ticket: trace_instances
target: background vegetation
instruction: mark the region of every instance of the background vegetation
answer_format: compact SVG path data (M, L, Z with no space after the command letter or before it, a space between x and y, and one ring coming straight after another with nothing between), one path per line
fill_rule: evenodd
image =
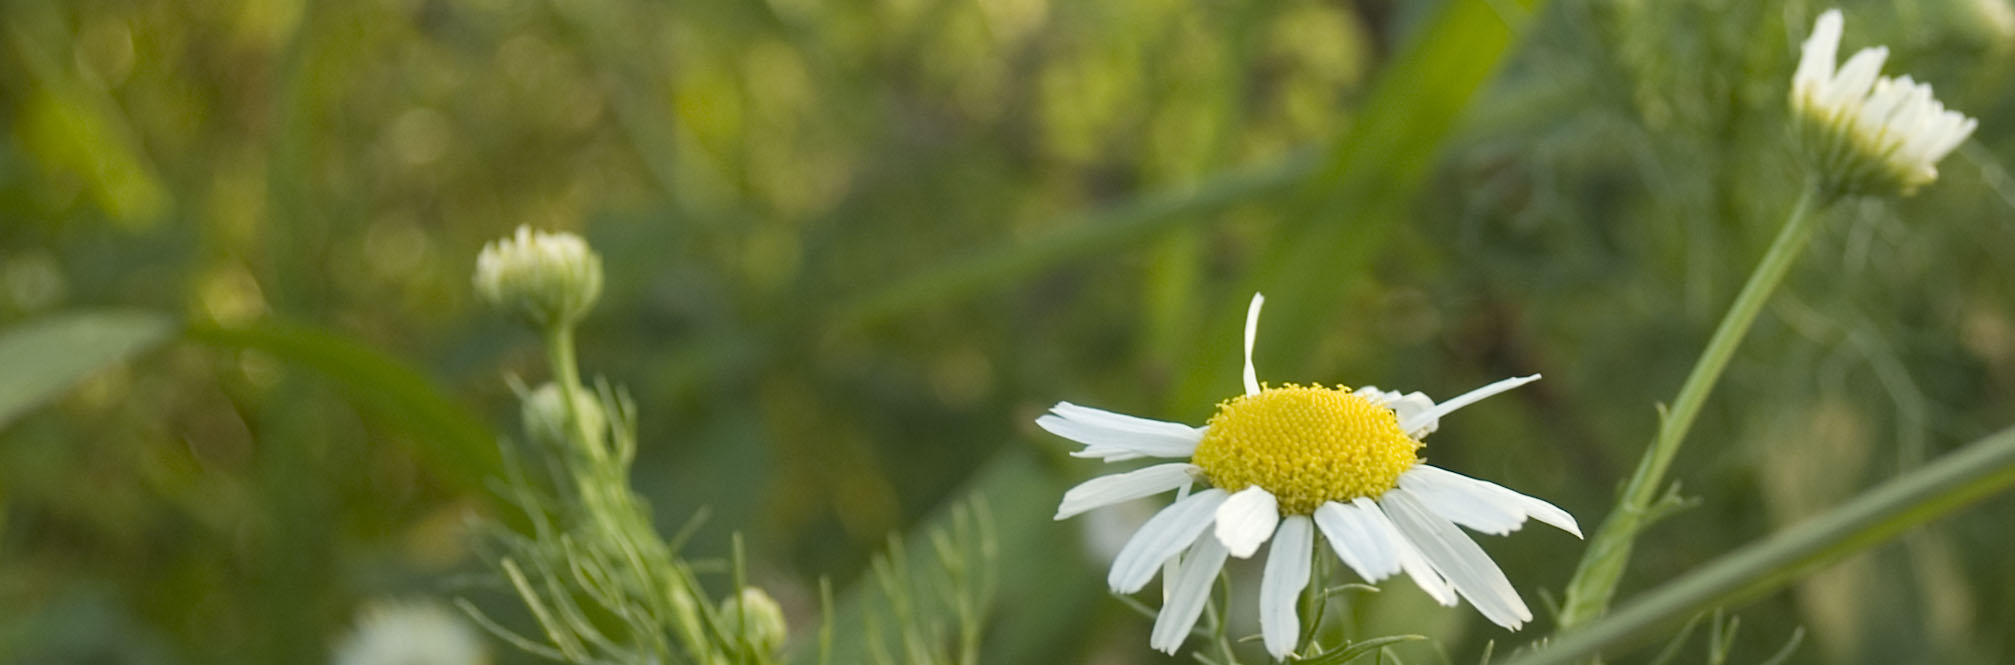
M453 581L476 569L466 516L495 513L496 436L515 431L514 401L502 374L540 367L537 340L477 305L467 281L477 248L519 225L580 231L607 257L607 294L581 332L583 367L629 387L643 411L636 481L668 534L706 510L688 553L723 557L732 531L746 534L753 581L773 591L809 637L822 575L847 595L889 533L918 530L977 488L998 520L1000 599L983 653L987 663L1165 662L1146 648L1146 623L1103 591L1102 564L1129 527L1119 514L1049 522L1062 488L1100 470L1030 423L1056 399L1193 423L1238 389L1238 323L1252 290L1270 295L1258 358L1263 377L1455 393L1502 376L1543 371L1545 382L1461 413L1423 451L1434 462L1548 498L1595 525L1716 319L1796 195L1784 102L1796 46L1822 5L1731 0L1498 2L1059 0L359 0L5 0L0 12L0 315L11 336L0 377L0 661L31 663L283 663L320 661L364 599L487 593ZM1847 48L1888 43L1893 71L1933 82L1947 105L1981 118L1981 129L1917 198L1838 205L1710 404L1675 472L1697 504L1646 534L1620 597L1626 597L2015 421L2015 87L2015 10L2004 0L1848 3ZM2015 504L2001 498L1743 608L1737 660L1760 661L1802 625L1810 636L1792 663L2003 663L2015 652L2015 575L2005 565ZM1545 635L1547 621L1514 637L1397 584L1360 600L1349 622L1364 635L1418 631L1438 639L1395 648L1409 662L1471 662L1490 639L1505 647ZM1538 609L1570 574L1581 543L1543 530L1483 543Z

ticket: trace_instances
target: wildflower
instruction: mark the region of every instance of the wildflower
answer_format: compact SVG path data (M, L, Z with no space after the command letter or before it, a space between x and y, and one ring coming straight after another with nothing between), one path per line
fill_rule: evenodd
M360 613L357 628L336 647L334 665L481 665L489 661L477 637L457 614L438 603L427 601L379 602L368 606Z
M1933 95L1931 86L1906 76L1895 78L1878 76L1889 50L1881 46L1861 49L1836 70L1835 63L1843 25L1842 13L1836 8L1822 13L1802 48L1802 55L1794 75L1790 97L1802 147L1830 187L1842 193L1895 192L1906 196L1937 178L1936 163L1968 137L1976 127L1976 120L1946 109Z
M1263 297L1254 295L1245 328L1244 395L1223 402L1204 427L1145 419L1062 402L1036 421L1043 429L1086 446L1072 455L1110 462L1143 458L1189 458L1092 479L1067 491L1055 515L1058 520L1106 505L1180 489L1179 498L1144 524L1119 552L1107 579L1115 593L1133 593L1144 587L1167 562L1178 561L1164 583L1166 597L1151 634L1150 646L1173 654L1193 628L1227 556L1248 558L1271 538L1260 590L1260 621L1265 647L1278 659L1291 651L1300 632L1295 602L1309 581L1315 535L1319 530L1343 562L1370 583L1404 571L1439 604L1452 607L1460 595L1492 622L1516 630L1533 616L1495 563L1456 525L1499 536L1517 530L1530 517L1581 536L1574 518L1556 506L1497 485L1424 464L1417 456L1421 438L1437 429L1441 417L1479 400L1540 378L1536 375L1502 380L1438 404L1422 393L1290 385L1270 387L1259 384L1251 357ZM1191 494L1199 481L1208 487Z
M494 305L514 312L536 327L571 326L596 302L602 287L603 276L600 259L579 236L569 233L545 233L521 225L513 236L488 244L479 252L474 280L477 293Z

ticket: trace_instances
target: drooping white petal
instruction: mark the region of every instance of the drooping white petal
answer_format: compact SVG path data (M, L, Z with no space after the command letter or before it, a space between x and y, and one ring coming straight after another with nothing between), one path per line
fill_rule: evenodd
M1191 481L1200 468L1190 463L1166 463L1123 473L1092 478L1066 491L1053 519L1061 520L1095 508L1169 491Z
M1038 426L1054 434L1087 445L1084 449L1071 453L1078 457L1100 458L1107 462L1144 457L1180 458L1189 456L1203 436L1204 428L1141 418L1060 402L1047 414L1036 419Z
M1250 303L1244 333L1244 358L1243 381L1247 396L1261 392L1252 356L1256 338L1258 320L1264 301L1263 295L1256 292Z
M1425 592L1443 607L1456 605L1457 595L1449 580L1445 580L1426 556L1394 524L1381 505L1364 497L1353 499L1352 504L1366 519L1361 523L1379 534L1377 539L1389 545L1391 553L1396 557L1400 568Z
M1479 532L1495 535L1505 535L1519 529L1527 519L1523 510L1493 494L1475 490L1476 488L1443 481L1439 476L1409 470L1399 478L1399 487L1406 488L1431 511L1452 522Z
M1529 517L1567 532L1579 538L1583 536L1574 517L1551 503L1490 482L1420 463L1401 475L1400 485L1409 489L1431 509L1451 521L1478 531L1500 535L1520 528L1525 518ZM1476 505L1488 505L1494 509L1517 513L1516 523L1501 531L1467 521L1457 515L1477 510ZM1466 506L1449 506L1459 501Z
M1226 547L1231 556L1247 559L1272 535L1280 518L1276 497L1258 485L1252 485L1232 495L1216 509L1216 536Z
M1116 593L1133 593L1144 587L1163 563L1177 554L1210 526L1217 508L1227 498L1227 493L1218 489L1206 489L1168 506L1151 518L1129 540L1115 559L1108 576L1109 587Z
M1843 19L1839 9L1830 9L1821 14L1815 23L1813 31L1801 47L1802 54L1793 78L1794 92L1801 97L1808 97L1832 78L1843 27Z
M1431 398L1422 392L1418 391L1402 394L1397 391L1384 391L1374 386L1367 385L1356 390L1354 394L1392 409L1399 422L1404 423L1418 420L1413 428L1403 428L1411 436L1417 439L1438 430L1438 418L1418 419L1434 408L1435 404Z
M1509 378L1488 384L1438 404L1433 404L1430 408L1400 420L1401 429L1410 433L1422 428L1432 429L1438 423L1438 419L1464 407L1486 398L1524 385L1540 379L1541 375L1535 374L1530 376Z
M1531 612L1490 557L1455 525L1432 512L1404 487L1392 489L1380 497L1378 502L1400 533L1421 552L1440 574L1444 575L1455 590L1490 621L1515 631L1532 618Z
M1300 594L1309 582L1311 566L1312 525L1309 516L1295 515L1282 520L1269 549L1260 589L1260 623L1263 639L1268 652L1278 661L1294 648L1300 633L1297 605Z
M1328 502L1317 508L1314 514L1315 522L1341 560L1368 583L1375 583L1401 571L1396 548L1382 538L1384 533L1365 523L1368 519L1357 506L1348 503Z
M1225 561L1227 552L1214 536L1205 535L1197 539L1183 559L1183 563L1169 586L1170 590L1151 631L1150 646L1169 654L1175 653L1190 634L1200 616L1211 589Z

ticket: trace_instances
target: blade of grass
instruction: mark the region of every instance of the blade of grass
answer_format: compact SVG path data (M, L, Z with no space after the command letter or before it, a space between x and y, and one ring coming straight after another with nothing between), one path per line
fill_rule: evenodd
M1209 214L1238 203L1288 190L1315 172L1318 162L1315 150L1300 150L1275 161L1226 172L1193 184L1157 191L1050 225L1050 231L1022 240L970 252L836 306L833 319L845 326L868 323L935 303L971 295L1064 262L1128 246L1192 224L1214 219Z
M311 370L336 384L345 398L368 415L409 431L414 453L437 476L464 490L476 490L495 498L485 479L504 477L496 436L475 414L447 397L431 378L407 364L352 339L324 329L297 323L269 321L235 329L196 324L185 332L192 341L225 348L257 350L269 354L294 367Z
M1702 568L1650 592L1606 618L1560 635L1545 649L1514 661L1510 665L1567 665L1596 655L1605 648L1630 645L1647 637L1650 632L1709 608L1730 606L1777 589L1846 556L1885 542L1912 527L1933 521L2015 485L2015 427L1967 446L1909 474L1890 480L1835 509L1711 562Z
M1263 362L1268 356L1284 361L1313 347L1340 300L1411 207L1443 146L1451 138L1473 98L1499 69L1527 16L1538 10L1543 0L1518 3L1454 0L1433 11L1381 74L1346 135L1332 149L1302 195L1301 212L1284 224L1256 263L1252 276L1232 297L1242 303L1256 290L1269 296L1267 340L1255 350L1264 365L1292 366ZM1178 391L1178 405L1206 405L1221 397L1225 386L1236 386L1237 362L1199 363ZM1216 357L1212 350L1235 349L1243 307L1217 307L1218 314L1198 339L1201 346L1186 357ZM1524 16L1507 16L1501 10L1524 10Z
M18 324L0 333L0 428L4 428L18 417L65 392L96 371L120 363L166 340L174 325L170 317L151 311L69 311Z

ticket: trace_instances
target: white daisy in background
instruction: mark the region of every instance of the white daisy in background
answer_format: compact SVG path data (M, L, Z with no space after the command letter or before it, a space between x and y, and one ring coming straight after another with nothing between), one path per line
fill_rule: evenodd
M380 601L370 605L360 612L355 630L336 646L333 661L335 665L485 665L488 661L483 645L474 632L457 612L437 602L427 601Z
M1804 46L1793 80L1790 98L1803 148L1831 185L1845 193L1892 191L1906 195L1937 179L1936 164L1974 131L1977 121L1945 108L1934 96L1930 85L1913 81L1911 77L1890 78L1878 75L1888 54L1886 46L1863 48L1836 69L1836 59L1843 28L1843 16L1837 8L1822 12Z
M1573 516L1544 501L1423 463L1415 454L1443 416L1479 400L1540 378L1536 375L1502 380L1438 404L1418 391L1403 395L1368 386L1355 391L1292 385L1268 387L1258 383L1251 357L1263 297L1254 295L1245 328L1244 395L1223 402L1204 428L1146 419L1060 402L1036 422L1043 429L1086 446L1072 455L1118 461L1145 458L1188 459L1092 479L1066 492L1055 517L1061 520L1095 508L1179 489L1180 496L1136 531L1114 560L1107 580L1114 593L1137 593L1168 563L1164 602L1152 631L1150 646L1173 654L1192 631L1227 557L1248 558L1271 539L1260 590L1260 624L1266 649L1278 659L1292 651L1301 631L1296 602L1309 581L1316 533L1320 532L1345 564L1371 583L1404 571L1437 602L1450 607L1463 597L1493 623L1516 630L1533 616L1491 558L1455 525L1499 536L1519 529L1529 517L1581 536Z

